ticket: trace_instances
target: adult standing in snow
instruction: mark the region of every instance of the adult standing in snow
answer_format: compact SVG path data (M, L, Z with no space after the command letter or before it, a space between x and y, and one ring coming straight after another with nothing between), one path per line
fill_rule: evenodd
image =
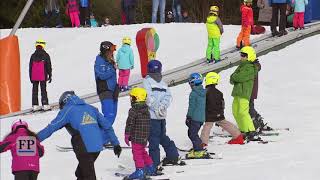
M80 22L82 26L84 26L89 27L90 25L89 17L90 11L90 7L91 3L90 0L80 0Z
M135 22L136 5L136 0L124 0L124 10L126 17L126 24L134 24Z
M42 109L43 108L43 110L50 110L49 101L48 103L47 89L46 91L47 82L47 80L50 84L52 80L52 70L50 57L48 53L44 50L46 43L44 40L40 39L36 41L35 45L36 49L35 51L31 56L29 64L29 74L30 80L33 86L32 91L32 105L33 111L37 111ZM42 106L44 107L39 106L38 97L38 93L39 85L40 83L41 93L41 98Z
M95 77L96 83L97 93L101 102L102 107L102 111L107 121L112 125L114 122L117 114L117 110L119 90L118 83L117 85L116 65L113 54L116 49L116 45L108 41L105 41L100 43L100 54L96 58L94 67ZM106 140L105 144L109 142L106 134L104 134Z
M149 139L149 153L156 167L160 164L160 152L159 145L161 144L167 154L163 161L163 165L171 164L175 165L178 164L179 156L175 143L167 136L166 131L166 122L167 110L172 100L172 96L167 84L162 80L162 65L160 61L156 60L151 60L147 66L148 75L146 77L143 81L143 86L146 90L148 94L146 103L148 104L151 120L151 125Z
M175 20L175 22L182 22L181 6L181 4L180 0L172 0L172 10Z
M55 119L53 119L49 125L38 133L37 136L41 142L51 136L54 132L64 127L65 127L71 136L72 136L71 141L72 146L79 163L76 170L75 174L78 180L96 180L94 164L100 153L103 149L103 139L102 135L101 130L108 133L109 138L114 146L114 154L119 157L121 153L121 148L118 140L111 125L96 108L92 106L87 104L81 99L72 91L65 91L60 97L59 102L59 106L60 110L58 114Z
M59 28L63 28L60 16L60 8L58 2L58 0L45 0L45 18L44 27L49 27L49 24L52 18L56 18L56 22L55 26Z
M272 9L269 5L268 0L258 0L257 3L257 7L258 5L259 11L258 22L263 23L268 23L268 25L270 24L272 16Z
M160 15L160 23L165 23L165 12L166 0L152 0L152 23L157 23L157 17L158 9L159 7Z
M286 14L287 2L288 4L289 0L269 0L269 4L272 8L272 12L271 27L272 36L279 36L279 37L287 34L287 31L285 30L286 26ZM279 32L277 29L279 14L279 10L280 12L280 17Z

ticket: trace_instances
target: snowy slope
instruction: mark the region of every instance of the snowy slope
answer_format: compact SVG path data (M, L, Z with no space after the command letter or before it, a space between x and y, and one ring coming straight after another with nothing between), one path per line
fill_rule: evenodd
M32 86L29 80L28 71L29 59L34 50L34 43L38 38L42 38L47 41L47 46L46 50L50 54L53 68L52 83L48 85L48 96L51 103L60 96L62 92L68 89L73 89L80 95L96 92L93 68L95 58L99 51L100 42L108 40L114 43L120 48L123 36L130 36L132 39L132 46L135 57L135 68L132 72L133 76L132 80L140 78L139 54L135 44L135 37L137 32L141 29L147 27L154 27L157 31L160 37L160 45L157 58L164 62L164 70L172 69L204 57L207 40L207 32L204 24L171 24L143 24L119 26L111 26L107 28L102 27L98 28L89 28L37 29L28 28L26 29L19 29L17 33L20 44L21 65L22 109L31 108L31 94ZM239 26L226 26L225 31L221 41L221 48L224 49L234 45L237 34L239 30ZM1 39L11 32L7 30L0 30ZM254 38L259 36L251 36Z
M265 145L259 144L235 145L216 145L227 141L229 139L216 138L209 146L210 151L223 153L223 160L200 160L188 161L189 166L181 167L169 167L164 170L172 179L190 179L194 178L205 179L221 179L226 180L243 179L254 180L258 179L269 180L279 179L284 180L298 180L302 179L315 180L320 178L319 157L320 147L317 142L320 135L318 116L319 106L317 101L319 96L318 92L320 88L320 74L318 70L320 55L317 51L320 44L320 34L291 45L281 51L273 52L259 58L261 63L259 98L255 105L272 127L289 127L291 132L281 132L281 136L264 138L276 141ZM86 30L79 29L73 30L67 28L61 36L66 36L67 32L77 31L87 33L89 37L83 36L79 37L73 36L70 40L77 42L86 42L94 45L83 48L79 45L73 49L67 44L78 45L67 41L61 42L59 30L22 29L20 33L20 39L29 38L22 42L22 46L30 49L23 56L27 59L32 48L33 40L38 37L34 32L44 32L55 44L48 44L49 52L59 51L65 62L66 66L59 62L60 67L55 67L56 81L49 89L51 99L59 95L63 90L71 88L80 93L93 93L94 87L92 67L94 59L93 54L97 54L98 43L101 39L97 32L90 29ZM161 42L159 58L164 59L164 69L170 69L203 56L205 45L205 30L203 25L174 25L162 25L167 28L159 28ZM61 130L45 141L46 155L41 160L41 172L38 179L54 180L63 179L75 179L74 173L77 163L75 156L72 152L64 153L56 152L55 145L70 145L70 137L65 130ZM174 99L168 113L167 126L169 136L176 142L177 146L185 148L191 147L190 141L187 137L186 129L184 122L187 106L189 88L186 83L171 89ZM117 167L120 163L133 170L134 166L130 150L125 150L120 158L115 158L112 151L103 151L96 162L96 169L98 180L120 179L112 175L117 171ZM0 120L1 140L9 130L12 122L17 118L21 118L29 122L33 130L37 132L44 127L55 117L56 112L49 112L45 114L25 116ZM231 93L232 87L229 83L229 77L235 68L221 72L221 83L218 87L224 94L226 105L225 117L234 123L231 110L232 100ZM118 116L114 126L119 139L123 142L124 125L129 107L129 97L120 98ZM1 180L13 179L10 167L11 156L9 153L1 154ZM239 30L238 26L227 26L222 47L225 48L234 44L234 40ZM114 29L113 35L109 35L105 29L98 29L102 36L113 38L119 45L122 36L139 28L134 26L128 30ZM85 73L67 67L76 62L79 68L88 69ZM177 47L179 43L183 49L182 53L177 53ZM23 87L31 89L29 83L25 81ZM27 99L31 99L30 92L23 95ZM197 38L190 37L196 33L200 33ZM65 77L66 72L75 76ZM172 31L182 31L173 35ZM87 83L74 83L80 80ZM176 173L177 170L184 171L184 173ZM64 82L56 80L64 78ZM94 105L100 108L100 103ZM58 48L57 44L63 47ZM75 51L69 53L71 49Z

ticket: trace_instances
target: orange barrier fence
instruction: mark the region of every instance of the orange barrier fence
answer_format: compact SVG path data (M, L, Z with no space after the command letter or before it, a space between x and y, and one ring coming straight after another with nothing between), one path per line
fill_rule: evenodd
M17 36L10 36L0 40L0 115L4 115L10 113L20 111L21 107L21 103L20 68L20 56L18 38Z

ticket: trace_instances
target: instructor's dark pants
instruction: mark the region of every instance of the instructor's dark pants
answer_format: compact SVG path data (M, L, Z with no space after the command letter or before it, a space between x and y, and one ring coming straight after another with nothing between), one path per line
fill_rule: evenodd
M48 105L48 100L46 88L46 81L33 81L32 84L33 84L32 93L32 105L39 105L38 98L38 93L39 85L40 83L41 93L41 99L42 105Z
M279 30L280 32L285 30L286 26L286 10L287 4L285 3L273 3L272 6L272 14L271 27L271 31L276 33L277 29L279 14L279 10L280 12L280 19Z
M38 172L33 171L29 171L25 170L27 171L21 171L15 172L13 173L15 177L15 179L13 180L37 180Z
M88 153L76 154L77 160L78 158L79 163L76 170L75 174L77 178L77 180L96 180L96 177L94 164L100 153L101 152L96 152L98 153Z

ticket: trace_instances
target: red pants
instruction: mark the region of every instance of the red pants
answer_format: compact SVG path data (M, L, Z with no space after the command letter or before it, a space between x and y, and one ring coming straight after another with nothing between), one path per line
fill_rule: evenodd
M70 14L69 12L69 16L72 24L72 27L79 27L80 26L79 13L77 12L71 12Z
M304 28L304 12L295 12L294 14L293 23L293 27L296 28Z
M119 72L118 85L121 86L128 86L129 79L130 73L130 69L120 69Z
M140 144L136 143L132 143L132 147L133 159L134 159L136 168L144 168L145 166L149 166L153 164L153 162L151 158L148 154L145 149L145 145Z
M251 26L246 27L242 26L241 28L241 32L239 34L237 38L237 46L240 47L242 41L243 46L250 46L250 38L251 30Z

